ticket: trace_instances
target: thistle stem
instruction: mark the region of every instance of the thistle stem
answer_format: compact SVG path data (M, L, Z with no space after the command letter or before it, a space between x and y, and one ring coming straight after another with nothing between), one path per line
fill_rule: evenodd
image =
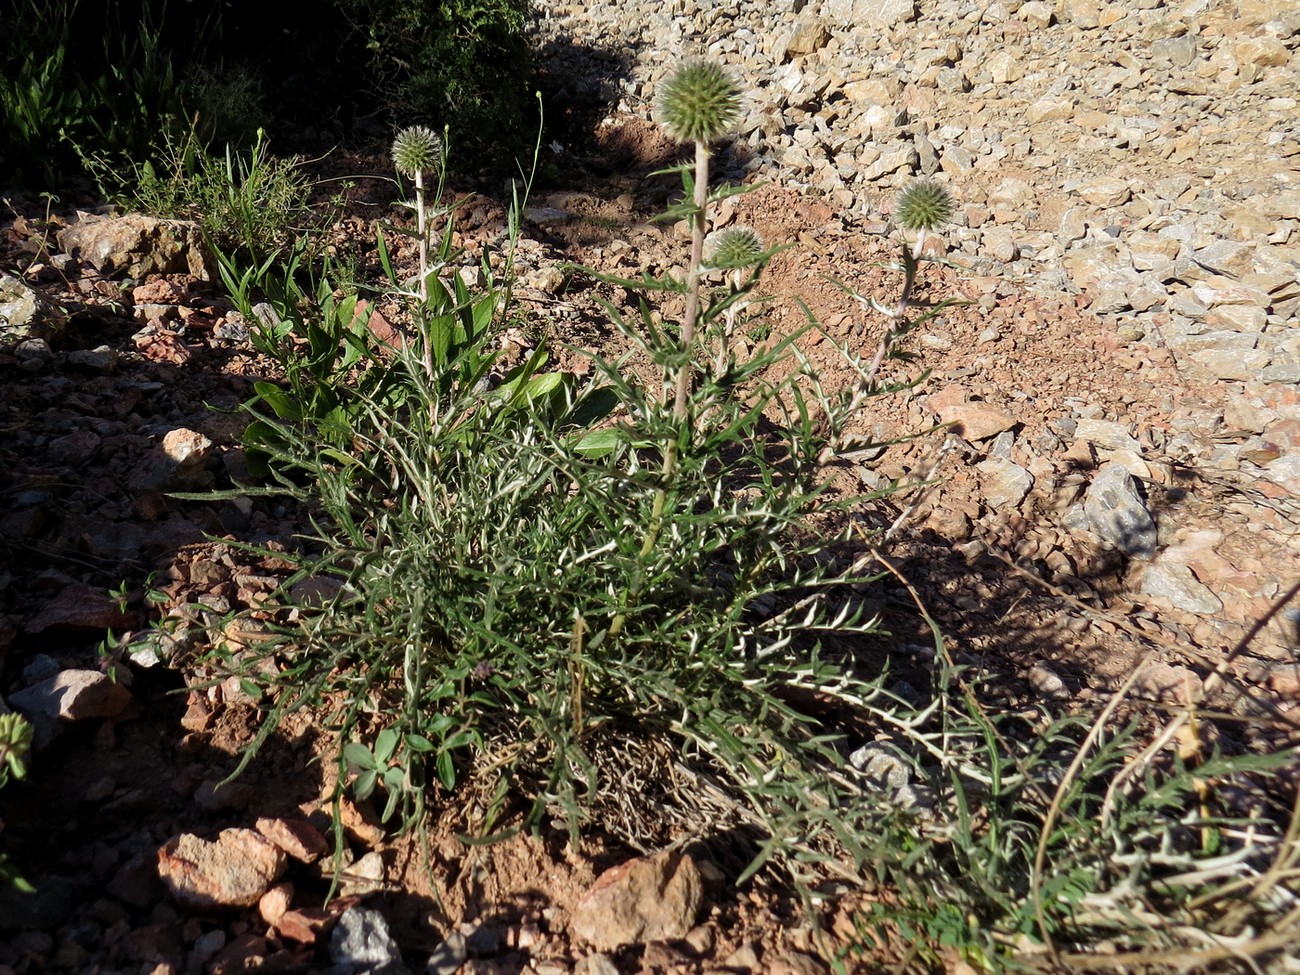
M423 174L421 170L417 168L414 174L416 197L417 225L420 276L419 289L421 317L427 314L428 300L428 253L429 247L427 229ZM427 375L432 383L434 374L433 351L432 344L426 328L422 327L424 365Z
M707 221L708 187L710 154L706 143L698 140L695 144L696 151L694 195L692 221L692 246L688 272L686 306L681 335L682 352L688 357L677 373L676 397L674 405L674 419L680 422L685 419L689 384L693 370L688 356L693 344L698 313L703 252Z
M675 394L672 418L679 426L686 421L689 389L694 371L691 355L699 309L699 299L704 242L707 222L708 188L710 154L706 143L698 139L695 144L696 151L692 227L692 242L687 281L686 306L681 332L681 351L683 361L678 367L675 379ZM663 478L665 485L675 471L680 431L677 438L667 444L664 457ZM657 524L651 534L651 540L657 535Z

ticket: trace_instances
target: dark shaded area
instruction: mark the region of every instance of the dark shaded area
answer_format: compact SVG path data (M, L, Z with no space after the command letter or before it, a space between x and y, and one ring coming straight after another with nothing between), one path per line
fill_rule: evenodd
M283 147L312 149L414 122L449 129L455 141L475 151L460 157L466 171L513 169L531 146L534 123L526 26L528 0L330 0L305 16L296 6L221 0L122 0L103 4L6 0L0 3L0 22L7 25L0 47L7 74L0 81L0 186L50 191L87 172L87 163L143 164L169 140L180 143L192 132L213 148L251 143L260 127L286 135Z

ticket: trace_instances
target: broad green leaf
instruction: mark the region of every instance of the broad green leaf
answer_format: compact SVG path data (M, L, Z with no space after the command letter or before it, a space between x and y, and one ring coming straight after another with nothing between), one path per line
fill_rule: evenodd
M378 764L383 765L387 763L394 753L400 738L400 733L396 728L390 727L380 731L376 739L375 750L375 758Z
M426 753L435 750L436 746L427 738L421 735L412 733L407 733L405 740L407 747L412 751L418 753Z
M616 427L589 432L579 439L572 449L586 457L602 457L617 449L626 439L625 433Z
M300 404L281 388L269 382L259 381L254 384L254 389L263 401L267 403L279 418L293 422L300 422L304 419Z
M374 756L366 746L356 742L349 742L344 746L343 755L345 759L354 770L374 769L378 767Z
M442 752L438 757L436 763L437 773L440 781L449 792L454 789L456 781L454 762L449 752Z
M366 769L357 777L352 786L354 794L358 801L363 801L373 793L377 780L378 772L374 769Z

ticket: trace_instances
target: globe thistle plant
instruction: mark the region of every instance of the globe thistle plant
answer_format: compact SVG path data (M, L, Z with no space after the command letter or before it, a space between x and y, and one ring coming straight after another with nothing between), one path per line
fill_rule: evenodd
M734 81L719 64L695 59L680 66L667 78L655 106L655 114L666 135L676 140L695 143L695 166L691 215L692 245L686 292L686 304L681 333L682 350L688 353L693 343L698 314L701 273L707 219L710 145L729 132L740 118L741 95ZM689 365L677 368L673 416L678 423L686 420ZM670 444L664 463L664 476L669 478L675 466L675 448Z
M392 158L398 173L413 179L416 193L416 207L420 268L420 294L422 301L427 302L428 294L428 241L426 218L424 173L442 172L443 154L443 141L433 130L425 126L416 125L405 128L398 133L392 145Z
M887 317L888 325L852 397L847 413L852 416L876 391L876 375L897 339L911 327L907 319L920 262L923 256L928 234L938 229L951 218L955 205L952 195L934 180L924 179L913 182L901 192L895 204L894 218L904 230L915 233L916 237L911 246L904 238L901 249L904 280L899 298L892 307L874 298L865 299L854 292L849 292L865 305ZM829 447L826 456L834 453Z
M413 179L416 195L417 238L419 258L419 291L422 307L428 303L429 247L425 199L424 173L439 172L440 181L444 173L444 144L442 138L429 127L416 125L401 130L394 139L391 152L395 167L399 174ZM426 339L425 367L429 375L433 374L432 348Z
M933 180L923 179L913 183L900 193L895 208L895 219L905 230L915 232L917 236L911 250L912 257L917 259L921 256L928 233L947 223L952 215L954 207L953 198L946 189Z
M900 194L895 210L896 218L904 228L913 231L937 229L951 218L954 204L949 192L933 180L919 180L908 187Z
M764 241L757 231L747 226L737 226L710 233L705 240L705 257L702 266L707 269L726 272L733 289L733 301L729 302L725 310L725 322L722 341L718 349L714 370L720 375L724 370L730 355L730 341L734 332L736 317L746 303L743 298L735 298L742 290L743 272L762 263L766 255Z

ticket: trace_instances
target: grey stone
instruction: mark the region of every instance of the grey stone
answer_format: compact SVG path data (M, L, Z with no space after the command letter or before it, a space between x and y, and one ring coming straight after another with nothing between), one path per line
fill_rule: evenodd
M970 91L972 87L971 83L964 71L955 67L945 67L939 69L935 77L936 86L940 91L950 94L960 94Z
M110 375L116 370L118 359L117 351L106 345L90 350L76 350L69 353L66 360L69 367L97 375Z
M1178 355L1186 355L1206 351L1215 351L1241 353L1255 349L1259 343L1259 337L1254 333L1242 333L1226 330L1216 330L1191 334L1171 336L1168 340L1169 347Z
M79 430L51 440L47 447L47 455L57 464L77 468L93 460L102 442L102 437L90 430Z
M1018 12L1018 16L1032 27L1037 28L1050 27L1055 18L1053 6L1040 0L1030 0L1021 6Z
M60 231L56 235L59 247L66 253L93 266L105 275L138 279L151 275L187 274L201 281L213 281L215 263L204 241L199 225L190 221L168 220L137 214L105 218L83 215L78 222Z
M1075 286L1080 289L1090 289L1105 278L1130 268L1128 259L1116 242L1110 241L1086 245L1072 249L1066 254L1063 263L1066 272Z
M572 215L569 211L551 207L529 207L524 210L524 217L531 222L540 226L544 226L548 224L564 223L570 220Z
M1047 698L1060 700L1069 696L1069 692L1059 675L1049 666L1041 661L1033 665L1027 676L1030 684L1039 694Z
M1220 240L1194 252L1191 258L1200 266L1214 273L1237 277L1244 275L1253 269L1257 245L1253 243Z
M1103 275L1091 288L1091 302L1090 307L1094 314L1113 314L1133 308L1133 295L1140 291L1144 284L1142 276L1131 268L1117 268Z
M875 789L892 794L910 784L912 779L913 765L906 755L897 747L885 742L871 742L862 746L849 755L849 762Z
M62 668L58 661L44 653L33 656L29 663L23 668L22 673L23 680L29 685L38 683L56 677Z
M0 885L0 930L43 929L54 930L65 922L72 912L77 886L73 879L57 876L46 876L32 879L35 890L30 892L24 891L11 884Z
M408 975L409 969L402 959L400 950L383 915L376 910L355 906L350 908L340 917L331 938L329 952L331 962L338 966L349 966L352 972L376 975Z
M1103 466L1093 479L1085 495L1084 511L1089 529L1125 554L1136 557L1149 558L1156 554L1157 532L1155 523L1138 492L1133 478L1125 467L1115 462Z
M913 20L916 16L916 0L826 0L823 7L824 15L841 26L859 29L864 27L885 28Z
M1128 427L1121 423L1093 418L1078 418L1075 433L1076 439L1082 440L1107 450L1125 450L1140 451L1141 445L1129 432Z
M784 38L773 51L773 58L778 63L782 63L792 56L806 56L824 47L830 39L830 33L825 22L821 18L805 14L796 19L792 32Z
M46 368L53 360L53 354L47 341L42 338L29 338L19 342L13 350L20 367L29 372L39 372Z
M1199 614L1213 614L1223 611L1222 603L1209 588L1198 582L1189 567L1162 556L1147 567L1143 575L1140 591L1146 595L1167 599L1175 608Z
M1177 67L1188 67L1196 57L1197 49L1195 38L1187 34L1176 37L1164 38L1153 41L1150 48L1150 52L1153 58L1167 60Z
M34 718L38 716L72 722L91 719L111 718L120 714L131 702L131 694L127 689L99 671L73 669L63 671L53 677L10 695L9 703L12 707Z
M958 145L944 145L942 152L941 167L945 173L952 175L959 175L970 171L974 164L974 158L968 150Z
M1267 323L1267 315L1263 307L1243 304L1220 305L1211 310L1206 318L1207 326L1243 332L1262 333Z
M467 945L465 936L459 932L453 932L431 953L426 966L426 975L454 975L467 958Z
M1260 371L1260 380L1266 383L1300 384L1300 359L1285 359L1281 361L1274 361Z
M1132 192L1127 181L1111 176L1101 176L1087 181L1076 187L1075 193L1091 205L1108 208L1121 206L1130 199Z
M981 490L990 507L997 509L1018 506L1032 487L1034 479L1028 470L1008 460L996 457L992 457L976 465L980 475Z
M0 279L0 348L8 348L30 339L48 340L58 334L66 323L66 319L51 302L21 279L9 274L1 274Z
M1234 349L1211 348L1189 353L1185 357L1179 356L1178 361L1190 377L1199 379L1249 381L1260 378L1265 368L1270 362L1273 355L1266 349Z
M1300 496L1300 454L1291 453L1282 456L1268 463L1263 470L1263 476L1268 480L1288 490L1294 495Z

